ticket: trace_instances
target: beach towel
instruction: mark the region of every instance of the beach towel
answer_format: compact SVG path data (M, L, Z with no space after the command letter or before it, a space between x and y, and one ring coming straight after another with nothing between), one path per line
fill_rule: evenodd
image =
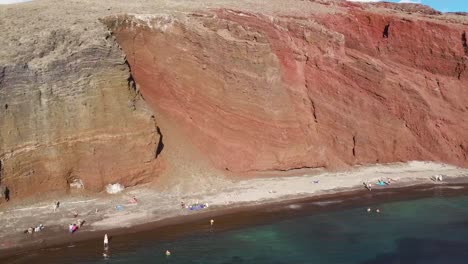
M203 204L199 204L197 205L193 205L189 206L189 210L200 210L205 208L207 207Z

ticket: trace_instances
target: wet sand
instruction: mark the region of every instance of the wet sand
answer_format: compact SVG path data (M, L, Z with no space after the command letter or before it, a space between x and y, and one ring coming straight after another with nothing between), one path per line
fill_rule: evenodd
M159 193L149 188L130 189L119 195L101 195L94 198L89 197L84 202L75 197L63 201L58 213L52 214L51 203L35 205L21 206L2 212L2 218L8 213L10 218L4 220L11 221L8 225L3 220L0 227L3 233L0 254L0 258L17 263L25 263L42 254L67 254L70 245L92 255L102 253L102 240L104 233L110 234L113 249L125 248L126 242L134 240L140 241L160 239L168 240L198 232L205 232L209 226L209 219L214 218L216 231L222 231L240 227L265 223L299 215L356 206L364 206L385 201L412 199L440 194L467 194L468 170L445 165L429 163L413 163L381 166L361 167L348 172L297 175L293 177L252 179L221 184L218 191L203 190L203 192L183 195L172 192ZM80 217L87 221L83 228L73 235L68 233L66 224L75 219L69 214L74 211L80 211ZM182 198L188 203L198 200L211 203L209 208L195 212L180 208L179 202ZM368 191L362 186L362 181L371 181L375 185L376 179L387 177L395 180L389 187L375 187L372 191ZM30 235L23 234L21 230L30 222L38 222L38 218L47 226L43 232ZM141 202L137 205L124 204L124 211L115 211L115 205L125 203L131 195L136 195ZM434 182L429 178L439 174L444 174L444 182ZM95 214L94 209L100 207L99 211Z

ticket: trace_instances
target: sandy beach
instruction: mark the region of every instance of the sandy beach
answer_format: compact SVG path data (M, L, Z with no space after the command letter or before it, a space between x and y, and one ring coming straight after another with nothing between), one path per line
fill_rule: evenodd
M328 172L313 170L301 170L292 175L290 171L287 175L273 178L267 177L234 181L221 178L207 179L202 183L191 183L191 190L182 183L164 191L156 190L151 186L129 188L118 194L74 195L60 198L60 207L53 213L53 200L36 203L6 206L3 202L0 213L0 256L4 257L31 248L37 249L65 243L69 241L81 241L101 237L104 232L123 234L157 226L174 225L175 223L234 213L236 209L249 208L275 203L283 203L296 200L323 196L332 197L356 191L373 193L383 189L391 189L415 186L459 184L468 183L468 170L448 165L428 162L410 162L404 163L356 167L344 172ZM82 228L71 236L68 231L68 225L78 219L86 221ZM181 201L188 205L198 203L209 204L208 208L195 211L181 208ZM43 231L30 235L23 232L29 227L34 227L42 223L46 227ZM392 179L389 186L380 186L376 184L379 179ZM366 190L362 182L370 182L373 186L372 191ZM431 178L437 175L443 175L443 181L435 182ZM131 203L132 196L137 199L138 203ZM79 216L74 217L75 211Z

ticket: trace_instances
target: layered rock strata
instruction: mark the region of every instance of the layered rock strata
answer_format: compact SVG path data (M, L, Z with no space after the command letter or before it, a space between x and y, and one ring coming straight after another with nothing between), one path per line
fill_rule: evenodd
M270 16L233 10L214 10L202 13L163 15L128 15L108 17L105 21L127 55L135 78L145 99L155 110L174 121L217 168L238 172L269 170L285 170L308 167L342 168L349 165L417 160L432 160L466 166L468 162L468 74L466 70L467 56L462 38L467 25L446 22L417 15L391 15L365 9L360 5L348 5L342 13L328 14L317 13L306 16Z
M126 186L147 182L157 176L160 165L156 158L160 137L154 117L131 86L131 75L123 53L102 24L97 24L98 28L89 33L70 30L43 30L39 34L12 41L12 45L26 45L30 50L12 57L2 57L0 65L0 141L1 185L8 187L13 198L58 191L62 193L69 190L70 185L94 191L101 191L106 184L118 182ZM98 34L92 42L87 34Z
M85 190L101 191L106 184L119 182L127 187L160 179L157 185L167 185L173 182L198 182L208 174L225 175L322 167L329 169L341 169L353 165L418 160L438 161L463 166L468 166L468 46L467 41L468 15L444 14L420 5L364 4L335 0L296 1L270 0L268 6L256 0L230 1L211 0L201 1L135 1L119 2L104 0L95 2L42 0L0 9L1 39L0 66L0 187L8 186L13 198L55 192L66 192L73 186L83 186Z

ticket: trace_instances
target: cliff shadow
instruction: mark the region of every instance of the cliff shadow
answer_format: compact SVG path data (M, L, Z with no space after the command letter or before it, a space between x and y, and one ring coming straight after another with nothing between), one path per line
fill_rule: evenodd
M389 36L389 30L390 24L386 24L388 25L385 25L383 32L383 38L388 38Z
M467 41L466 32L465 30L462 34L462 43L464 50L465 55L468 55L468 46Z
M155 158L158 158L159 154L160 155L164 148L163 135L158 125L156 128L156 129L159 136L160 137L157 148L156 149Z

